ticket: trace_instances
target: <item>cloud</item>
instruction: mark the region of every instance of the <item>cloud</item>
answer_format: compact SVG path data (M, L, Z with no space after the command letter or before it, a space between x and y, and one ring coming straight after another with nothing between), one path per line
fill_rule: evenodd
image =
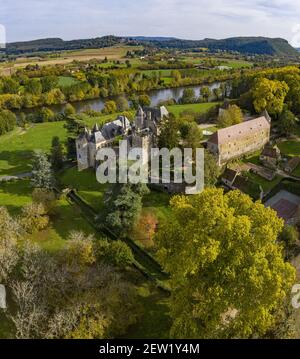
M247 1L237 0L132 0L28 0L16 0L12 2L0 0L1 9L0 14L0 23L6 26L8 41L26 40L35 38L52 37L61 37L65 39L83 38L101 36L108 34L125 35L174 36L182 38L201 39L206 37L221 38L232 36L258 36L283 37L291 41L296 38L294 30L300 22L300 3L293 0L251 0Z

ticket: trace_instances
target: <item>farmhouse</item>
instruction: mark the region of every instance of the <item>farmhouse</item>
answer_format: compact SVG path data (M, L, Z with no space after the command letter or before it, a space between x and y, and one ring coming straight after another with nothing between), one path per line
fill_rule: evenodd
M96 157L98 149L105 147L112 147L116 140L120 139L127 140L128 144L128 150L133 147L136 148L138 147L143 149L150 153L151 149L156 143L157 136L159 135L159 123L168 113L166 107L162 106L158 108L145 107L144 110L139 106L133 124L124 116L120 116L114 121L107 123L100 129L96 124L92 130L85 129L76 140L76 146L78 169L80 171L89 168L96 168Z
M247 154L252 153L264 147L267 142L268 144L270 137L270 132L271 124L269 115L266 113L259 117L242 123L218 130L208 139L207 146L208 150L216 156L219 166L226 164L229 161Z

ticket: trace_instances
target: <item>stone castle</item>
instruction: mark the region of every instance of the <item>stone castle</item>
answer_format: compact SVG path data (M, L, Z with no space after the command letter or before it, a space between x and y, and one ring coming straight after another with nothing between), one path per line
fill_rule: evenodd
M159 134L159 124L163 119L164 117L169 115L166 107L162 106L158 108L146 107L139 107L136 114L135 119L131 125L130 121L124 116L120 116L115 120L105 124L100 130L97 124L92 130L85 129L76 140L76 146L78 169L80 171L89 168L95 168L97 164L96 159L97 152L100 148L107 147L113 147L116 142L121 139L127 140L128 145L128 149L133 148L141 148L146 151L150 155L151 148L156 146L157 138Z

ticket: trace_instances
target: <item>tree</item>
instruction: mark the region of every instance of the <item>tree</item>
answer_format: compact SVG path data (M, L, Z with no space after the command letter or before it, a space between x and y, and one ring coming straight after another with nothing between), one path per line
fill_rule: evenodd
M297 122L296 118L293 113L286 108L285 108L279 116L279 121L278 126L279 130L282 135L289 136L293 134L296 128L297 124Z
M55 193L56 192L47 189L41 188L35 188L33 191L32 196L33 202L42 204L44 208L46 213L50 215L54 214L57 200Z
M110 101L106 101L104 105L103 113L107 114L111 114L116 112L117 110L117 106L115 101L111 100Z
M187 148L191 148L194 150L200 147L200 142L203 138L203 136L202 131L195 122L188 122L186 123L187 127L186 135L182 136L185 141L185 147Z
M63 165L63 147L58 136L54 136L52 139L51 156L51 164L53 169L57 171L58 170L62 169Z
M195 91L191 88L185 88L183 91L182 97L180 99L180 103L185 104L195 103L196 102L196 98Z
M282 231L279 236L279 239L284 245L287 256L289 256L289 252L294 248L299 238L299 234L296 228L290 225L285 225Z
M48 92L52 90L57 87L58 83L58 77L56 76L45 76L41 78L42 92Z
M32 78L34 79L29 79L25 86L25 91L33 95L39 96L42 92L42 85L40 79Z
M68 116L74 115L76 114L76 110L75 110L74 106L73 106L69 103L67 103L65 107L64 112L65 117L70 117Z
M46 107L43 107L42 109L37 112L36 121L37 122L48 122L53 121L54 117L55 116L53 111L50 109Z
M20 219L20 223L23 229L28 233L32 233L40 231L44 229L48 226L49 222L49 218L47 215L46 210L43 205L42 203L38 203L34 202L32 203L27 205L22 208L21 216Z
M282 247L275 242L283 227L283 220L279 219L275 211L258 202L254 203L250 197L238 191L231 191L224 195L222 189L210 188L197 195L191 196L176 196L171 199L172 220L161 224L156 239L159 246L159 257L166 271L170 273L171 296L170 301L170 311L173 322L170 336L177 338L245 338L264 335L275 321L274 313L282 306L289 293L295 279L295 269L283 259Z
M167 117L160 123L159 128L160 129L158 139L158 144L159 148L166 148L170 150L179 146L180 137L179 130L179 124L177 119L176 118L173 114L169 114L169 116Z
M142 207L142 199L145 194L149 192L148 187L144 184L132 184L128 183L123 185L116 184L114 190L114 194L109 203L108 204L108 214L106 218L106 222L112 229L118 233L126 234L133 226L139 217Z
M222 91L221 87L217 87L213 89L213 93L215 97L216 100L218 101L222 99L223 95L223 91Z
M203 86L200 91L200 93L203 98L206 102L208 102L210 97L211 97L211 91L209 87L205 86Z
M93 245L94 240L93 236L87 236L82 232L78 232L74 231L69 234L69 237L66 246L66 259L69 266L74 270L81 270L85 266L94 264L96 259L94 254Z
M118 267L122 267L123 268L127 266L132 264L134 262L134 258L133 254L131 250L126 243L123 242L119 240L111 243L109 247L109 249L106 253L106 259L112 264Z
M117 107L117 111L120 112L127 111L129 109L129 105L127 99L123 96L121 96L117 98L116 103Z
M241 123L243 120L243 115L241 109L236 105L229 105L228 109L224 110L221 111L218 118L218 122L221 127L228 127L237 124Z
M143 107L148 106L152 105L151 104L151 100L149 96L145 94L142 95L141 94L138 98L138 101L139 105Z
M54 180L51 167L51 163L48 160L47 155L43 152L36 152L34 156L34 157L31 182L33 186L33 187L37 188L52 189L52 188L54 184Z
M283 109L284 101L289 89L288 85L283 81L274 80L270 80L266 78L257 79L252 91L253 101L254 107L257 113L267 110L271 115L277 115L281 113Z
M17 264L18 260L18 251L17 242L18 236L20 232L20 228L19 223L12 218L5 207L0 207L0 264L0 283L6 283L7 280L12 271Z
M217 163L216 159L209 151L205 150L204 159L204 179L205 187L215 186L217 182L220 175L220 169Z
M181 78L181 74L180 71L176 70L172 70L171 72L171 76L175 81L176 83L180 82Z

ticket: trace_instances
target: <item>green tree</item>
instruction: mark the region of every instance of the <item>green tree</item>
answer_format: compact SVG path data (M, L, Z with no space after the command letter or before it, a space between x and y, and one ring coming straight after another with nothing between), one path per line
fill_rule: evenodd
M36 152L34 156L33 164L32 169L32 175L31 182L34 188L42 188L51 190L54 184L54 180L52 171L51 164L48 159L46 154L43 152Z
M195 103L196 102L196 98L195 91L191 88L185 88L183 91L182 97L180 99L180 103L185 104Z
M131 229L138 218L141 212L142 206L142 199L145 194L149 192L148 187L144 184L128 184L130 183L122 185L116 184L114 190L114 194L109 203L108 204L108 214L106 220L109 226L115 231L119 233L125 234Z
M138 101L139 105L143 107L148 106L150 106L151 102L151 100L149 96L145 94L142 95L141 94L138 98Z
M237 124L241 123L243 120L243 115L241 109L236 105L229 105L228 109L224 110L220 113L218 118L218 122L221 127L228 127Z
M205 150L204 159L204 179L205 187L215 186L217 182L220 175L220 169L217 163L216 159L209 151Z
M247 338L255 336L263 336L274 323L276 310L282 306L295 280L295 269L284 260L281 246L276 243L277 238L283 227L283 222L272 209L266 208L259 202L254 203L250 197L238 191L231 191L226 194L220 189L210 188L197 195L191 196L175 196L171 201L171 207L173 212L172 221L166 221L160 225L156 240L159 246L159 259L171 276L170 283L171 288L170 313L173 320L171 336L177 338Z
M117 107L117 111L120 112L127 111L129 108L128 100L123 96L121 96L117 98L116 103Z
M42 85L40 79L35 79L35 78L33 79L29 79L25 86L25 88L26 92L30 93L30 94L38 96L39 95L42 93Z
M54 170L58 170L62 169L63 165L63 147L58 136L54 136L52 139L51 156L50 155L52 167Z
M107 114L111 114L116 112L117 110L117 106L115 101L111 100L107 101L106 101L104 105L103 113Z
M65 107L64 112L65 117L70 117L68 116L74 115L76 114L76 110L75 110L74 106L69 103L67 103Z
M284 101L289 89L288 85L283 81L274 80L270 80L266 78L258 78L256 82L252 91L253 101L254 107L257 113L267 110L271 115L277 115L281 113L283 109Z
M279 121L278 126L280 133L286 136L289 136L293 134L297 126L297 122L296 118L293 113L286 108L285 108L279 116Z
M42 92L48 92L52 90L57 87L58 83L58 79L57 76L45 76L41 78Z
M200 91L200 93L203 98L206 102L208 102L210 97L211 97L212 94L210 88L206 86L203 86Z
M175 116L173 114L169 114L169 116L167 117L160 123L159 128L158 144L159 148L167 148L170 150L179 146L180 137L179 128L179 123Z

